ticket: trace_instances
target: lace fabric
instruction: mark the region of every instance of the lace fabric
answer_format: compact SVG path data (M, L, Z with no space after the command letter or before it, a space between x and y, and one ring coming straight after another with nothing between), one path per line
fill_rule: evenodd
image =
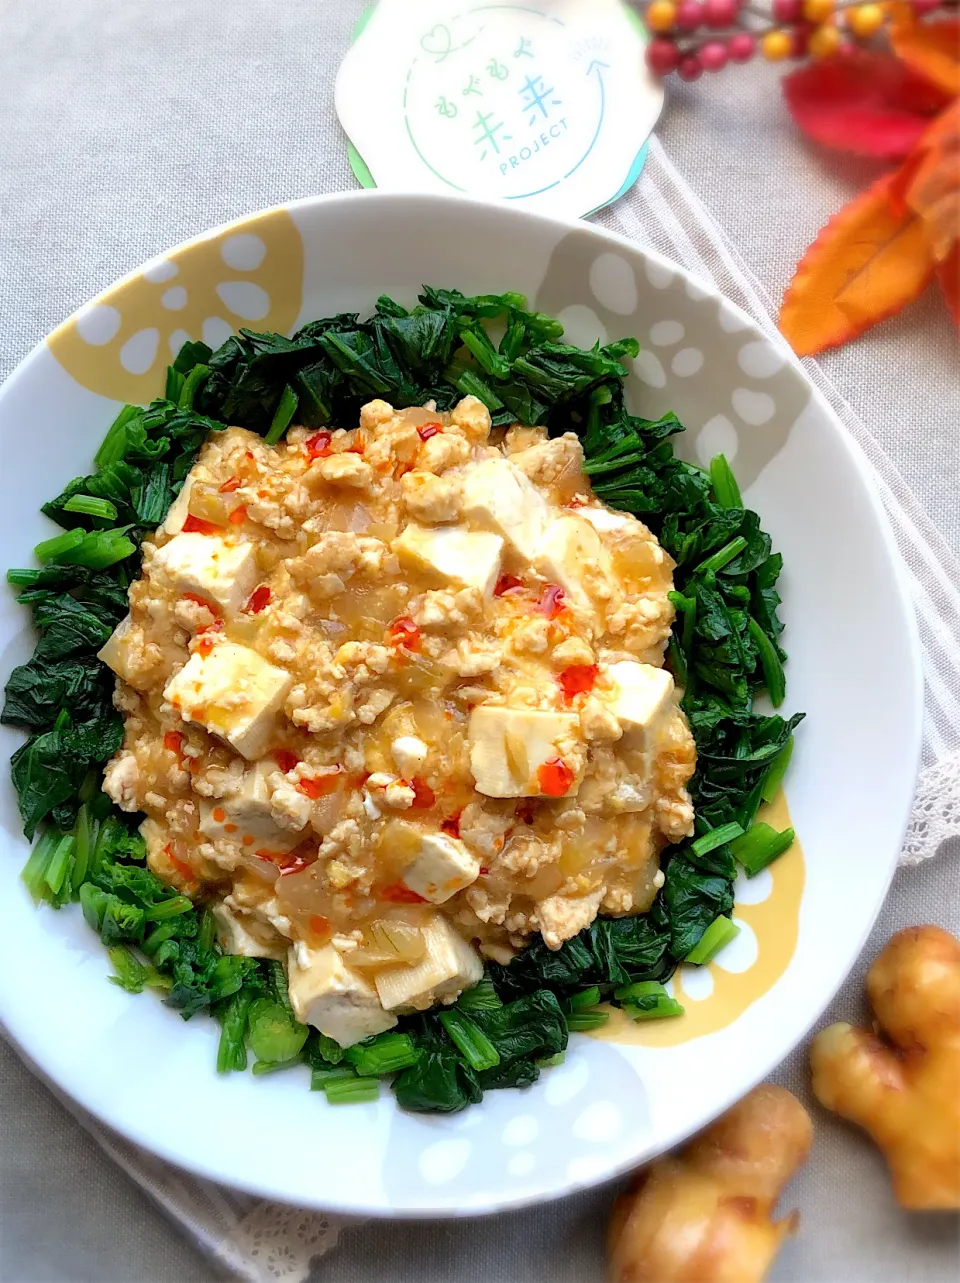
M960 839L960 752L955 752L923 771L918 780L913 809L900 860L901 867L914 866L934 856L951 839Z

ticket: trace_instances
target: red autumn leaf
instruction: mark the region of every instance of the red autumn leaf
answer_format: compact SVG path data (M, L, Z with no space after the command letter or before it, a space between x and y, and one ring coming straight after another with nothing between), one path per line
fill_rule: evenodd
M891 55L862 51L848 56L812 63L784 77L783 88L788 107L798 127L819 143L846 151L889 159L903 159L922 136L934 116L945 107L950 97Z
M910 208L896 214L891 205L890 193L897 174L885 175L833 217L803 258L786 293L779 320L780 329L799 356L813 355L856 337L881 320L894 314L919 295L933 276L934 262L922 220Z
M953 19L920 22L909 4L900 2L891 6L892 23L890 33L890 42L896 56L917 73L950 96L960 94L960 21Z

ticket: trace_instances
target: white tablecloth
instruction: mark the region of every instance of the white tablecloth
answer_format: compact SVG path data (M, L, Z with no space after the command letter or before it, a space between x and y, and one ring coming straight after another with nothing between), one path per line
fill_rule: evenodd
M62 317L140 261L205 227L280 200L353 186L332 104L333 75L362 0L18 0L0 0L0 378ZM76 1283L185 1283L213 1277L211 1268L137 1191L5 1046L0 1045L0 1278L6 1283L60 1279ZM797 258L828 215L868 180L875 166L823 154L800 140L781 105L772 68L757 64L673 93L659 134L674 162L771 294L779 295ZM880 1158L868 1143L818 1111L815 1155L788 1195L804 1216L800 1235L784 1251L772 1276L781 1283L946 1283L960 1268L956 1217L910 1217L894 1208ZM956 334L933 292L912 310L823 361L824 368L883 445L949 544L960 552L960 385ZM314 1279L340 1283L592 1283L601 1279L603 1220L611 1194L606 1190L489 1221L424 1225L369 1225L345 1232L340 1248L315 1268ZM900 875L862 962L830 1014L861 1017L861 975L892 929L926 919L958 930L958 850ZM799 1053L782 1069L782 1080L805 1095L803 1060Z

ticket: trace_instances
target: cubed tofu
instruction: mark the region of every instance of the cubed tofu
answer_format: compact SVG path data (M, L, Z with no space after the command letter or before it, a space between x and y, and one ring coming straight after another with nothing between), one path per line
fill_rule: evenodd
M547 505L539 492L523 473L504 457L485 459L465 471L462 481L462 514L470 522L502 536L515 556L525 563L533 563L547 523Z
M137 645L137 631L134 627L131 616L127 615L117 626L113 633L98 653L98 658L112 670L122 680L135 687L147 688L156 677L152 668L145 669L138 660ZM142 644L142 634L139 639Z
M397 1024L397 1018L384 1009L375 987L356 971L348 967L332 943L313 951L301 943L289 951L288 972L290 1002L299 1021L312 1025L343 1047L348 1047L366 1038L389 1030Z
M292 677L285 671L271 664L250 648L224 641L216 644L208 654L194 653L184 667L167 684L163 697L187 720L194 721L225 740L241 755L252 760L264 755L274 730L277 715L292 685Z
M223 839L258 853L286 854L301 842L301 834L282 827L272 817L270 803L270 789L267 783L268 776L277 769L276 764L271 761L258 764L246 772L239 790L220 799L201 799L199 831L210 840Z
M504 542L502 537L486 531L468 531L455 527L427 528L411 523L393 543L393 550L406 566L438 576L453 585L475 587L485 596L491 596L499 576Z
M165 519L160 528L164 534L175 535L180 533L189 514L189 503L192 490L197 480L210 480L207 470L200 465L196 465L193 470L187 477L180 491L168 511Z
M557 759L563 762L574 775L565 796L575 795L579 788L585 765L579 715L572 713L513 708L484 704L475 709L471 715L468 729L471 765L477 790L486 796L498 798L540 796L544 793L539 776L540 768Z
M483 964L477 952L444 917L438 914L423 928L427 951L422 961L414 965L387 968L377 973L375 979L381 1005L388 1011L406 1012L427 1009L438 1002L454 1000L463 990L477 984L483 975Z
M624 660L610 665L607 674L612 684L612 690L607 699L608 706L618 719L624 731L643 743L644 747L651 747L655 741L663 722L675 707L675 690L673 676L664 669L630 660Z
M587 585L599 578L613 580L613 574L608 553L601 543L598 533L589 522L577 516L563 516L550 523L541 541L536 558L536 569L547 579L560 585L572 603L584 610L592 610L594 605Z
M596 531L603 533L608 533L623 530L632 525L637 525L636 520L627 514L616 512L605 507L582 507L577 510L577 515L591 524Z
M256 922L253 918L246 915L242 919L223 903L217 903L211 910L216 926L217 940L226 953L245 957L266 958L281 961L286 957L288 947L286 942L280 940L272 929Z
M259 577L254 544L243 541L231 543L220 537L195 533L180 533L155 552L152 564L153 572L180 594L195 594L214 604L227 614L236 614L247 603Z
M461 840L443 833L410 824L404 826L413 830L412 845L415 841L416 855L401 875L401 879L408 888L424 899L436 904L443 903L476 880L479 875L480 863Z

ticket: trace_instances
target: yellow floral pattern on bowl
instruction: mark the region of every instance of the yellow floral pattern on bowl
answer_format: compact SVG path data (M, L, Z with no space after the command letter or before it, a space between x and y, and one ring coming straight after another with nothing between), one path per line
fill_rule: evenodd
M754 883L747 882L749 900L744 896L735 904L732 915L741 935L706 968L681 967L674 977L674 995L685 1007L684 1015L674 1019L634 1023L621 1010L611 1009L611 1020L594 1036L613 1042L652 1047L673 1047L728 1027L781 979L796 949L799 932L799 916L805 877L804 857L799 840ZM780 831L791 824L785 797L782 790L772 804L763 808L758 817Z
M58 362L80 385L98 394L125 402L144 404L163 393L166 368L185 341L201 339L215 349L242 326L286 334L298 319L302 301L304 253L300 232L289 212L281 207L217 230L210 235L188 242L165 257L159 257L72 316L46 340Z

